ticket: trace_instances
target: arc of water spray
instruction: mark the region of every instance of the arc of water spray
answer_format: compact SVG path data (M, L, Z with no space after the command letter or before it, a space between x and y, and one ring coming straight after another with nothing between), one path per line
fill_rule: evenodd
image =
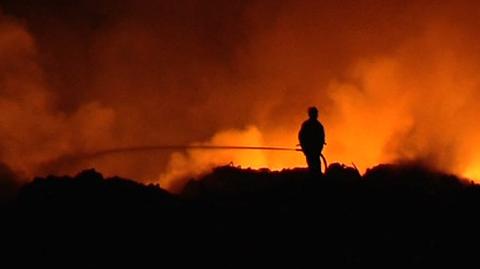
M257 146L246 146L212 145L155 145L151 146L146 146L124 147L110 149L97 151L91 153L81 154L81 159L89 159L108 155L125 153L134 152L155 151L168 150L250 150L273 151L295 151L300 152L304 151L300 148L287 147ZM321 156L325 169L327 166L327 161L324 155L322 153Z

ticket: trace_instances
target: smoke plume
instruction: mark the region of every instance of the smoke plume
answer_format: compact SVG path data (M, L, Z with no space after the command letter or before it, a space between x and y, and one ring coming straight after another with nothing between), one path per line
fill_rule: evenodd
M177 179L200 173L213 166L232 162L236 165L276 169L306 165L300 153L256 152L155 152L113 155L73 162L61 162L64 158L99 150L128 146L206 143L243 145L296 146L298 128L305 117L307 106L317 105L327 133L325 154L330 161L353 162L362 170L381 162L404 161L419 161L431 167L480 179L480 135L475 124L480 112L478 107L480 54L478 38L480 4L468 1L443 2L417 1L305 1L207 1L193 0L171 1L78 1L72 2L4 1L0 24L0 161L29 177L50 173L73 174L82 168L95 167L109 176L114 174L159 183L174 189L185 182Z

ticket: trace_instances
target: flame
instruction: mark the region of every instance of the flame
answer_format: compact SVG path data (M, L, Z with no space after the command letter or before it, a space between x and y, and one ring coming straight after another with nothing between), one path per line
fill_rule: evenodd
M160 175L158 182L167 189L173 190L177 189L183 185L184 181L189 180L188 176L197 175L206 171L218 165L227 165L231 163L237 165L246 167L257 168L268 167L268 163L264 152L256 151L251 152L243 151L222 150L214 151L205 151L192 149L184 153L177 152L173 154L168 165L166 172ZM234 141L236 145L242 146L257 145L262 145L262 137L257 128L251 126L243 130L228 130L220 132L214 135L211 140L202 144L213 145L225 145Z
M57 159L82 153L127 146L178 144L214 144L294 147L297 143L297 133L308 106L317 105L326 131L327 145L324 152L330 162L354 163L361 171L382 162L417 161L441 170L480 180L480 135L477 124L480 113L476 100L480 97L478 21L479 4L460 1L431 5L418 0L399 5L354 1L340 5L333 1L241 1L236 4L215 2L215 13L210 4L200 5L193 1L119 1L96 5L81 2L79 6L44 4L41 19L28 10L38 8L13 1L3 7L8 15L0 14L0 161L27 177L56 173L75 173L84 168L95 167L107 175L117 175L156 182L172 190L178 190L188 177L208 171L214 166L232 163L243 167L279 169L306 166L302 153L243 151L196 151L123 154L61 164Z

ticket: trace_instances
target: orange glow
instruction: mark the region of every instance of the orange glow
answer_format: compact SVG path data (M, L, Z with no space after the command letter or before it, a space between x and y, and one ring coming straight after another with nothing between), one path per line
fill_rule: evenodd
M323 151L329 162L354 163L361 171L383 162L418 161L437 169L480 180L480 133L478 126L480 91L480 46L478 15L480 4L461 1L432 5L422 1L407 1L400 6L380 1L353 1L340 5L333 1L246 1L236 5L216 2L215 13L208 4L199 5L192 1L113 1L101 6L83 6L76 17L59 16L55 5L43 7L52 18L48 23L28 13L21 15L0 15L0 161L27 178L49 174L73 174L82 169L94 167L109 176L116 175L157 183L171 190L177 190L191 177L208 171L214 166L232 163L243 167L279 169L305 166L304 156L299 152L227 151L150 152L112 155L77 161L72 156L104 149L143 145L198 144L296 147L298 127L306 117L306 108L314 104L320 109L319 117L326 129L327 145ZM109 15L89 17L80 12Z
M215 166L232 164L239 165L246 167L256 168L269 167L265 154L259 151L243 151L221 150L212 151L198 150L193 149L184 154L179 152L172 154L169 164L165 173L160 176L158 181L160 185L171 190L176 190L183 185L185 180L189 180L188 176L197 175L207 171ZM211 145L226 145L235 141L235 146L263 145L261 133L255 127L250 127L243 131L227 130L217 134L206 144Z

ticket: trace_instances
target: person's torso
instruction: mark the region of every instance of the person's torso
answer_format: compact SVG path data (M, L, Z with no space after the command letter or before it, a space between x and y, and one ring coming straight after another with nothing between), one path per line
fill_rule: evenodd
M324 140L324 129L322 125L319 121L315 120L310 120L310 119L305 121L302 125L302 127L300 139L301 144L312 146L320 147L323 146Z

